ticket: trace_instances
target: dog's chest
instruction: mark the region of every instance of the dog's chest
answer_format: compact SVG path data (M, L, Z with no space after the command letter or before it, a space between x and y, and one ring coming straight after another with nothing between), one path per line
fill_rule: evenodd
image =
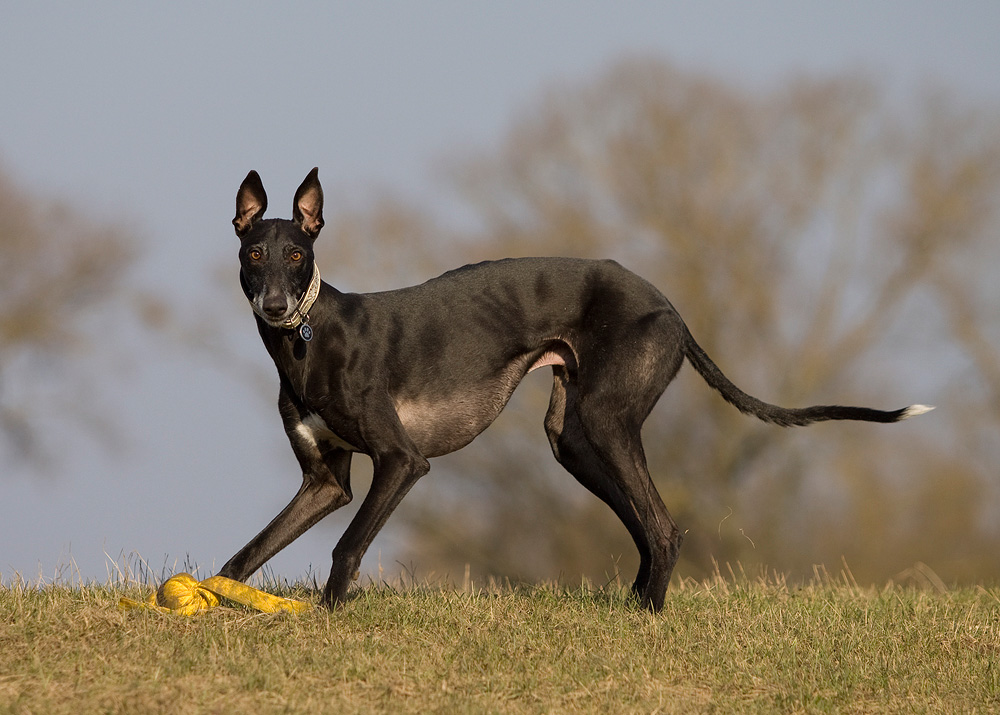
M310 413L305 416L300 424L296 426L296 432L314 448L322 444L327 444L340 449L357 452L358 448L346 441L329 428L326 422L318 414Z

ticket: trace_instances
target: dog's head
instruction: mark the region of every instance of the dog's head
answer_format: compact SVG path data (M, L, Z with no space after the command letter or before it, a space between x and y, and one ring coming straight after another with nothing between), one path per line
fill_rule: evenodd
M313 243L325 223L322 216L323 194L318 177L318 168L313 168L297 190L293 202L293 219L261 219L267 207L267 196L258 173L251 170L239 188L236 201L236 213L233 224L240 241L241 285L257 314L269 325L280 327L294 315L297 304L308 289L314 273Z

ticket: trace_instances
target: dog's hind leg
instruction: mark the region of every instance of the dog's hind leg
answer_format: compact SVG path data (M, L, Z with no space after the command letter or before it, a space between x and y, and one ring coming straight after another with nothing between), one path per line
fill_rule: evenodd
M587 408L580 404L578 388L568 375L565 368L557 367L554 371L554 384L545 424L550 443L557 460L584 486L610 506L625 526L639 551L640 565L632 589L644 606L657 610L662 607L668 582L677 559L682 537L650 479L640 441L638 425L632 431L608 413L598 415L600 426L593 419L588 430L585 425Z
M545 427L553 453L558 462L585 487L609 506L624 524L639 551L640 565L632 590L639 597L645 590L648 578L651 553L645 530L634 511L628 504L627 498L608 473L608 469L588 441L584 433L576 411L576 387L568 379L565 369L555 368L554 373L554 382L548 411L545 420Z
M635 431L604 428L592 438L586 426L588 418L580 417L581 423L592 447L606 466L613 481L626 501L628 509L644 531L649 557L646 563L641 565L633 588L643 605L657 612L662 608L670 579L679 556L683 535L666 508L649 475L643 450L639 440L638 427Z

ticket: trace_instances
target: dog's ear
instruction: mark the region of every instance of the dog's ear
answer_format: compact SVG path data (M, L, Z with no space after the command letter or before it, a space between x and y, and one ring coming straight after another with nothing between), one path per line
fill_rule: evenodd
M267 207L267 197L261 180L256 170L251 170L242 183L238 191L236 201L236 214L232 222L235 228L237 236L241 238L249 232L253 225L264 213Z
M324 225L322 213L323 203L323 193L318 177L318 167L314 167L310 172L296 191L293 202L293 219L311 238L315 239Z

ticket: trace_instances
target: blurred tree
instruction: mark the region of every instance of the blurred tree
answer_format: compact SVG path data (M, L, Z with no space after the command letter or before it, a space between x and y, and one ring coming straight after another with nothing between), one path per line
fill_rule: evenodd
M552 90L525 114L495 151L454 164L453 180L478 226L446 242L427 241L435 221L414 208L340 224L340 246L356 226L376 227L387 217L395 220L388 236L368 235L355 243L375 243L390 264L401 246L441 271L465 260L543 254L613 257L657 285L673 301L699 341L737 384L763 399L791 406L835 402L890 407L939 398L941 411L901 428L839 423L785 431L744 417L720 400L690 371L684 371L646 423L644 441L657 488L687 534L680 573L702 575L717 561L760 562L808 576L814 562L838 563L846 555L857 578L883 579L921 560L947 579L1000 575L994 555L1000 543L995 435L1000 417L1000 367L993 277L1000 182L1000 125L991 114L950 111L941 96L902 116L880 100L876 86L857 76L795 81L779 90L750 93L649 60L620 63L594 82ZM630 579L637 561L627 534L608 509L582 490L550 457L541 425L550 384L537 373L527 380L497 424L463 452L440 459L400 511L410 549L405 558L429 570L517 578L614 578L619 568ZM950 398L963 383L977 398L958 405Z
M127 289L128 270L137 258L133 243L119 228L96 223L68 205L24 192L7 174L0 172L0 321L0 451L13 458L44 459L50 452L40 422L68 420L98 436L106 435L110 426L97 410L89 410L87 365L80 362L91 346L98 314L113 313L128 302L121 300ZM145 299L128 304L141 306L143 318L151 324L163 320L165 313L153 300Z

